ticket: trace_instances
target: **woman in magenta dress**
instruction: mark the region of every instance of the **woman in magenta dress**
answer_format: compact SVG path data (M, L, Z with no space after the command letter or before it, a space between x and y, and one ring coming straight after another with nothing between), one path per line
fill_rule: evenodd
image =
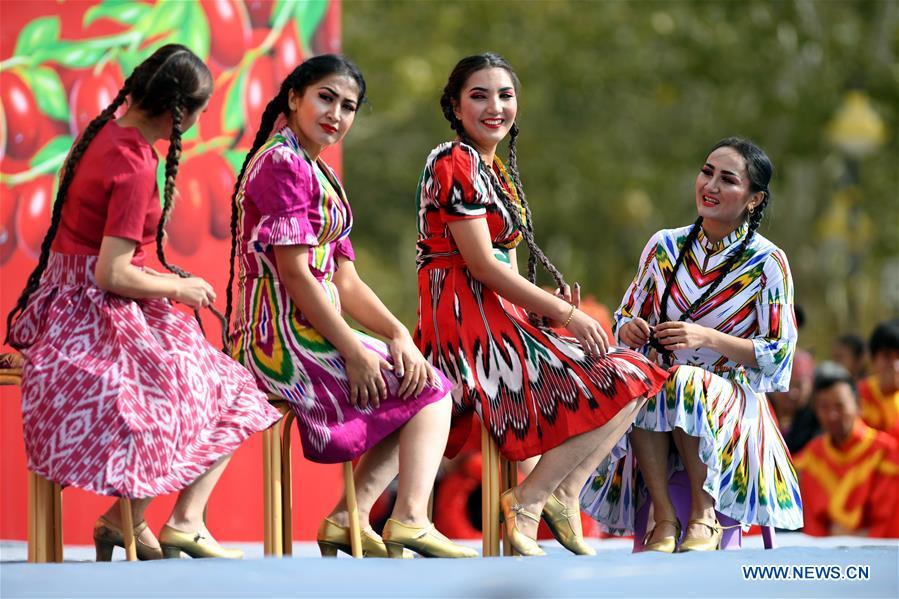
M340 141L349 129L365 96L365 82L357 68L343 56L323 55L306 60L287 77L265 110L254 144L242 168L232 206L232 280L236 256L239 270L237 310L231 353L254 373L261 387L288 400L298 419L305 456L312 461L331 463L361 458L355 473L364 554L371 556L412 556L404 547L426 556L477 557L476 551L450 542L434 529L427 516L428 500L446 440L450 417L450 382L426 362L407 331L356 273L349 235L353 223L350 205L335 172L319 157L324 148ZM333 555L339 549L349 552L348 515L344 497L320 526L317 539L323 555ZM397 501L382 540L367 523L372 505L399 471ZM342 311L387 342L352 329L342 317ZM229 285L228 315L232 311Z
M508 460L543 455L527 478L500 498L508 536L514 548L523 555L543 555L534 539L541 512L558 540L576 554L594 553L582 538L577 495L591 471L622 439L647 394L656 393L667 374L633 351L609 346L600 325L578 309L578 294L571 295L561 276L534 243L530 216L515 161L518 80L511 66L495 53L462 58L450 75L441 100L442 111L459 139L439 145L429 156L419 186L419 324L415 338L426 357L456 381L454 419L448 453L455 453L467 437L476 411ZM537 259L555 276L561 291L555 296L534 285ZM530 251L528 279L518 275L515 248L523 238ZM497 145L510 134L508 169L496 155ZM567 329L571 337L552 332L546 324Z
M163 228L171 206L183 132L194 124L212 94L212 79L206 66L187 48L174 44L161 47L131 74L111 105L92 121L72 149L62 175L49 230L43 242L39 263L8 319L7 340L24 354L22 397L24 434L29 469L45 478L100 494L132 498L139 558L177 557L182 551L194 557L240 557L241 552L220 547L205 528L202 511L232 452L250 435L266 428L279 417L246 370L208 344L196 322L172 305L173 300L197 309L210 305L216 296L210 284L167 264L163 251ZM113 545L124 545L119 512L114 504L96 523L94 534L98 560L110 559ZM153 496L180 491L177 502L157 541L141 516ZM152 143L169 137L163 208L156 183L157 158ZM145 266L145 245L155 242L159 260L177 275L158 273ZM115 111L128 100L127 113L114 121Z

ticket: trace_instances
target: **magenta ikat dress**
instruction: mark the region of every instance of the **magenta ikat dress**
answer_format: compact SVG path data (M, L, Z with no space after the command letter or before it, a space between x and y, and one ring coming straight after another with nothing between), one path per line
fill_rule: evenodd
M349 388L344 359L331 343L314 329L291 299L285 286L280 280L273 247L279 245L309 245L309 267L334 307L340 311L340 298L333 279L341 261L355 259L349 236L353 221L350 207L336 174L321 161L311 161L288 126L278 130L252 158L238 193L238 299L232 346L233 356L252 370L261 388L286 398L297 416L305 455L310 460L327 463L343 462L357 457L403 425L421 409L449 394L452 385L441 373L436 387L427 387L417 396L402 400L397 394L401 381L391 372L384 372L389 397L377 407L356 408L349 401ZM361 343L392 363L386 343L356 330Z

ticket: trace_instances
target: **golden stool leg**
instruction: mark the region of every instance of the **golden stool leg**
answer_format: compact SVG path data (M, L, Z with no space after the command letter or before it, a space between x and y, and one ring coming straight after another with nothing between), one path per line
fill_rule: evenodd
M270 455L271 463L270 467L271 485L270 498L272 505L270 528L272 532L272 554L280 558L283 554L283 530L282 507L282 475L281 458L282 454L281 433L283 418L272 426Z
M123 537L125 548L126 557L127 561L137 561L136 544L134 533L134 526L130 499L121 497L118 501L121 515Z
M34 477L35 485L34 501L35 527L34 557L36 563L47 563L53 560L54 548L53 529L53 522L54 518L52 502L52 483L35 473Z
M37 491L36 474L28 470L28 512L27 516L28 520L28 563L37 563L36 549L37 533L37 517L36 494Z
M498 449L486 426L482 422L482 512L483 556L499 556L499 516L500 512L499 505L499 454Z
M52 493L53 503L52 507L53 515L53 562L60 563L64 562L63 551L63 534L62 511L62 486L58 483L52 483Z
M272 536L271 523L272 513L271 490L271 458L270 458L272 446L271 440L272 432L270 428L263 431L263 468L264 516L264 555L268 556L272 554Z
M353 466L351 461L343 462L343 474L347 505L350 530L351 549L354 558L363 558L361 544L361 530L358 511L353 474Z
M283 428L281 460L282 474L282 531L283 555L292 555L292 474L291 443L291 428L295 418L292 412L285 417Z
M517 462L507 460L499 456L500 484L499 494L501 494L517 485ZM511 556L516 555L509 541L506 537L504 528L502 528L503 534L503 542L502 547L504 556Z

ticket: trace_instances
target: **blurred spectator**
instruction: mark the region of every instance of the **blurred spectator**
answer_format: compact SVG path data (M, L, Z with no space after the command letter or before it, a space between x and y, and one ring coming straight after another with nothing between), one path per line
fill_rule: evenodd
M797 349L793 361L789 390L780 392L772 392L768 394L774 408L782 435L791 453L795 454L820 432L820 427L810 401L812 392L814 372L814 361L810 353L801 349Z
M866 376L866 353L865 342L861 336L853 333L847 333L837 338L833 343L831 349L831 359L845 368L856 382Z
M794 461L799 473L805 523L803 533L816 536L843 535L847 534L877 537L899 538L899 512L896 508L896 498L899 493L899 458L896 441L888 435L867 426L859 417L859 409L851 374L838 364L826 362L816 370L812 402L825 434L812 440Z
M862 419L870 426L878 430L886 432L899 442L899 318L879 324L872 333L869 343L872 375L859 382L859 394Z

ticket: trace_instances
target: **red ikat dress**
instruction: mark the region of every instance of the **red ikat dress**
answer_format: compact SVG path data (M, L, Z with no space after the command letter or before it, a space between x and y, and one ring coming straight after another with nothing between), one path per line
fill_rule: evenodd
M603 426L634 398L655 394L666 380L668 373L631 350L614 347L602 358L588 357L575 339L531 326L525 310L499 296L472 276L452 238L448 224L457 220L486 218L496 259L511 267L509 251L523 238L493 190L489 177L498 176L508 194L517 199L514 185L498 158L492 166L493 176L478 167L482 160L474 149L457 141L442 144L430 153L418 189L418 247L419 321L414 337L424 356L456 383L453 393L455 408L447 455L454 455L469 436L474 411L485 423L507 459L520 460L545 452L574 436Z

